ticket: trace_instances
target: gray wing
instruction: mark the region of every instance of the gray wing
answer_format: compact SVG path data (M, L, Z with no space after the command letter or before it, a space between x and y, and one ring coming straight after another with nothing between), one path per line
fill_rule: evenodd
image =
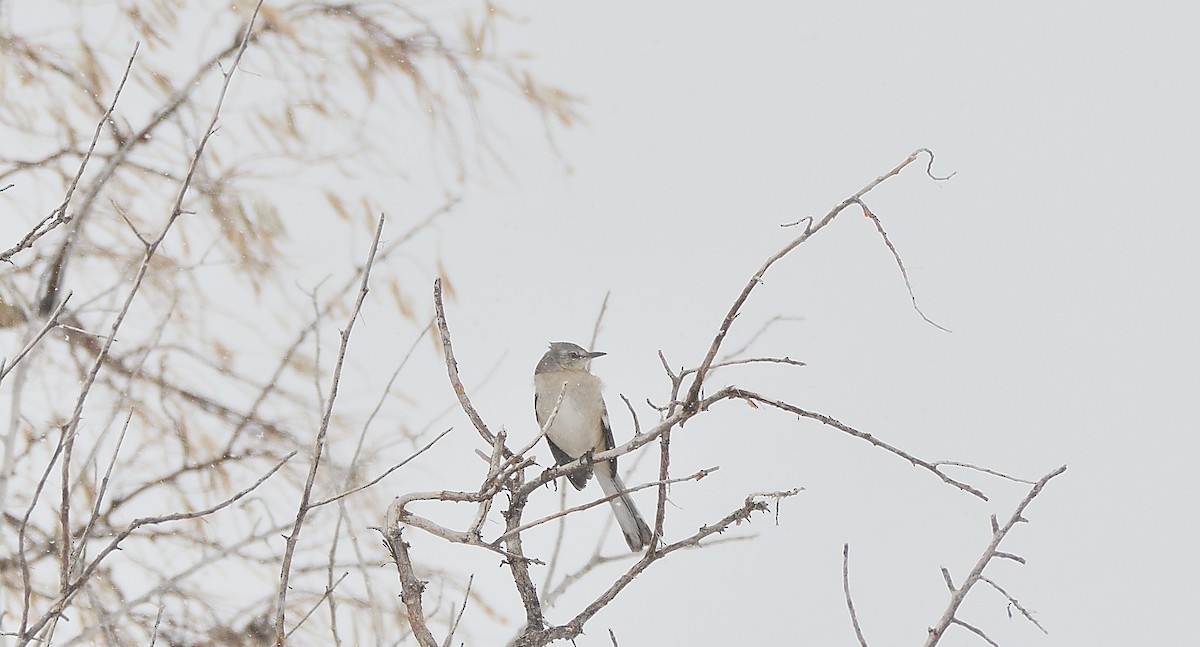
M599 451L606 451L615 447L615 443L606 407L601 400L601 422L604 446ZM613 475L617 473L617 461L615 457L607 461Z
M568 474L567 477L573 486L578 490L582 490L585 486L592 474L592 469L586 468ZM558 465L566 464L576 460L562 450L547 436L546 441ZM536 391L534 395L535 415L538 419L539 429L544 424L538 405L538 396ZM611 432L608 432L607 440L611 445ZM604 418L605 427L607 430L607 417L605 413Z

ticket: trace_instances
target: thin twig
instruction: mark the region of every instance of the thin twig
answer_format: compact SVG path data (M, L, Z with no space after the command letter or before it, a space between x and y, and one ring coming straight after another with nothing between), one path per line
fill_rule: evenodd
M123 424L105 473L95 495L95 500L92 512L83 530L79 536L83 538L91 537L91 532L100 515L101 506L120 450L123 445L133 413L133 409L130 409ZM71 560L75 563L82 558L86 542L81 542Z
M28 635L28 625L31 606L32 583L27 554L25 548L25 541L30 519L37 504L41 499L42 492L56 463L64 448L66 437L65 427L60 435L59 440L45 470L36 485L28 507L18 529L18 540L17 555L21 570L22 578L23 601L20 628L17 635L23 637Z
M980 579L991 586L1005 597L1013 607L1015 607L1026 619L1045 634L1049 633L1032 614L1019 603L1016 599L997 583L985 576L981 576Z
M431 448L442 438L450 432L453 428L448 428L445 430L422 447L399 463L392 466L375 478L360 486L350 489L338 494L311 504L309 509L320 507L336 501L368 488L376 484L394 472L407 464Z
M311 503L312 491L320 464L337 394L351 334L369 290L370 271L375 259L386 216L381 213L369 250L357 297L346 326L340 335L340 345L328 392L324 414L314 442L308 473L300 499L292 531L287 537L281 564L275 622L276 644L282 646L286 637L284 626L286 611L286 601L291 564L305 519L312 508Z
M921 317L925 321L934 327L947 333L952 332L928 317L921 309L915 297L915 293L902 259L885 230L879 218L860 200L855 200L856 204L862 209L864 216L870 219L874 224L900 271L909 295L913 308Z
M624 489L603 497L547 515L534 521L525 523L515 528L507 530L492 542L497 544L507 539L517 533L521 533L532 528L565 516L571 514L598 506L630 493L653 487L657 487L665 484L659 481L655 481ZM666 484L676 483L688 481L698 481L718 470L718 465L710 468L705 468L687 476L668 480Z
M526 630L511 643L515 647L527 647L533 645L544 645L556 640L571 640L580 635L586 622L607 605L640 574L655 562L676 551L698 546L705 539L724 532L733 525L747 521L755 512L769 512L770 505L750 495L743 506L713 524L701 527L698 531L683 539L648 551L621 576L586 607L565 624L538 630ZM798 490L770 494L779 496L791 496L799 491Z
M343 574L338 579L327 587L324 593L312 606L309 610L286 634L285 639L288 638L306 622L309 617L316 611L327 598L332 598L335 589L349 574L348 572Z
M70 524L71 458L75 439L84 406L95 380L109 353L118 331L124 321L149 269L154 255L183 211L182 203L189 190L197 168L208 141L216 128L216 124L234 72L244 52L248 39L244 38L234 57L232 68L226 73L207 129L194 150L187 173L179 188L169 217L158 235L146 248L125 300L113 321L97 356L82 385L71 417L66 427L66 440L63 449L60 509L60 522L62 537L60 552L60 596L67 598L71 572L74 566L71 562L73 537ZM247 37L262 4L261 0L247 28Z
M566 517L561 517L556 525L555 541L552 549L542 586L541 601L544 605L552 604L548 595L553 578L556 572L566 532ZM565 510L567 490L565 486L559 488L559 498L558 507L559 511Z
M980 629L964 621L954 618L952 624L960 626L974 633L993 647L1000 647L1000 645L993 640Z
M603 319L606 313L611 290L606 292L601 304L601 306L596 318L593 329L591 338L587 347L589 351L594 351Z
M458 613L450 627L449 631L443 644L443 647L450 647L455 633L459 625L468 603L473 583L473 573L469 578L464 595L463 601Z
M130 523L111 540L68 586L47 612L23 634L18 645L23 646L38 640L36 636L47 623L58 618L74 596L91 577L103 562L113 551L117 550L122 542L142 527L205 517L230 506L255 490L285 465L297 453L293 451L285 456L251 485L220 502L202 510L139 518Z
M73 293L68 293L57 305L45 323L16 355L11 363L7 362L0 364L0 383L15 367L44 337L49 331L59 325L58 319Z
M13 255L32 246L34 242L70 219L66 214L67 208L94 152L100 135L105 125L108 124L127 81L140 46L140 42L135 44L109 106L98 121L90 143L86 150L74 177L69 184L63 200L58 207L41 221L13 247L0 253L0 262L7 262Z
M805 228L803 233L765 261L749 280L731 306L720 326L703 360L699 365L684 402L686 408L693 412L697 410L704 381L734 320L753 290L762 282L762 278L773 265L827 226L835 218L852 204L861 204L861 198L888 179L897 175L924 153L930 157L930 165L927 169L927 174L935 180L942 179L932 176L931 169L933 153L927 149L922 148L915 151L894 168L874 180L830 210L820 221Z
M982 579L984 569L997 554L999 544L1017 523L1024 520L1023 513L1027 506L1035 499L1050 480L1066 471L1065 465L1045 475L1034 485L1012 513L1008 521L994 532L991 541L978 560L972 570L958 588L952 590L951 597L943 616L935 626L929 629L928 638L924 647L932 647L938 644L947 629L954 623L974 631L982 637L986 637L979 631L957 619L956 614L959 608L974 585Z
M443 304L441 278L434 281L434 299L437 327L441 342L449 379L462 408L478 432L489 446L495 446L495 435L490 431L477 411L472 404L459 376L457 362L454 356L453 349Z
M1034 485L1035 481L1012 476L1002 472L988 468L966 463L954 461L936 461L932 463L936 468L944 465L960 467L973 470L984 473L1014 482L1029 485Z
M862 632L861 628L853 603L850 588L848 568L849 550L849 546L847 542L843 547L843 567L842 572L844 593L847 606L852 622L856 637L861 647L868 647L868 644Z
M745 352L770 328L776 323L783 321L803 321L804 317L792 317L780 315L775 315L769 319L746 341L744 345L737 349L729 352L717 359L718 363L738 357Z
M729 398L740 398L769 405L778 409L806 418L818 421L887 451L931 472L937 476L944 482L985 501L989 499L979 490L963 482L954 479L941 472L935 465L918 458L899 448L876 438L871 434L851 427L830 416L821 413L809 411L782 401L773 399L747 390L731 388Z
M712 370L723 367L748 364L765 363L773 363L784 364L794 366L806 366L808 365L804 362L785 357L780 358L776 357L756 357L752 358L747 358L715 362L710 366L710 370Z

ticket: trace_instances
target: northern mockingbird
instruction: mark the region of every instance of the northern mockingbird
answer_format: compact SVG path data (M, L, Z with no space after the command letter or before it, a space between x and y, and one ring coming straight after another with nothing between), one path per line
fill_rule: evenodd
M544 428L562 392L562 402L552 423L546 431L549 447L559 465L569 463L589 453L605 451L616 446L601 391L602 382L588 371L590 360L606 354L602 352L590 352L575 344L567 342L553 342L535 369L535 412L539 425ZM652 532L636 508L617 471L617 460L613 458L566 475L577 489L583 489L594 471L605 496L621 495L609 500L630 550L638 552L650 543Z

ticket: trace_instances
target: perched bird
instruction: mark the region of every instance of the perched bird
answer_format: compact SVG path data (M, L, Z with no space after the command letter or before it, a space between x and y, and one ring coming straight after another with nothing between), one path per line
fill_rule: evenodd
M572 342L553 342L535 369L535 412L539 425L545 428L561 392L563 400L545 436L558 465L569 463L590 452L597 453L613 448L615 444L601 391L602 382L588 370L591 360L606 354L602 352L589 352ZM650 543L652 532L637 510L618 473L616 459L612 458L566 475L577 489L583 489L594 470L598 483L606 496L622 493L609 501L627 543L631 551L638 552Z

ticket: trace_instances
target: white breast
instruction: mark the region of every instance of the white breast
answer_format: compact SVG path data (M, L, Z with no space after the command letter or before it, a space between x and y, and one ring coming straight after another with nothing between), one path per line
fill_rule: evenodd
M548 397L543 395L538 399L537 416L540 424L544 424L553 409L563 382L568 383L558 412L547 434L552 442L571 457L577 458L590 450L602 451L603 437L600 422L604 409L599 380L588 373L558 371L536 375L536 385L540 394L553 393Z

